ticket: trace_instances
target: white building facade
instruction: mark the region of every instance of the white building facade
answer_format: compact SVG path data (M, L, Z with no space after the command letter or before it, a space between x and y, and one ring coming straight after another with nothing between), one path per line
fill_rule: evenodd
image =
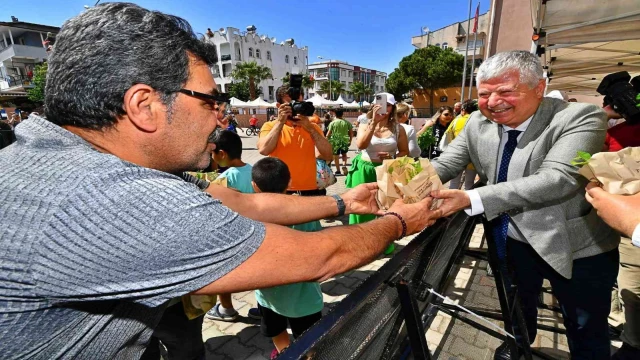
M282 78L288 73L292 74L305 73L308 59L308 47L304 46L300 48L290 38L277 44L277 39L257 34L255 26L251 26L242 32L238 28L229 27L216 31L208 32L205 36L205 41L216 45L218 57L218 61L212 68L212 72L219 91L228 92L228 85L234 81L230 74L237 63L254 61L259 65L271 68L273 79L262 80L256 87L261 88L264 100L271 102L275 101L275 90L282 85Z
M60 28L56 27L19 21L17 18L13 17L11 22L0 22L0 91L24 94L26 90L33 88L32 79L33 73L35 66L45 61L48 57L47 47L45 41L48 33L57 34Z
M311 96L315 95L319 90L322 83L330 78L332 80L341 82L344 86L345 92L340 95L347 101L353 101L355 97L347 92L353 83L359 81L367 85L372 86L375 93L384 92L387 77L387 73L350 64L346 62L338 60L330 60L326 61L316 62L309 65L309 73L313 76L315 81L313 89L310 89L309 94ZM324 98L328 98L328 94L323 94Z

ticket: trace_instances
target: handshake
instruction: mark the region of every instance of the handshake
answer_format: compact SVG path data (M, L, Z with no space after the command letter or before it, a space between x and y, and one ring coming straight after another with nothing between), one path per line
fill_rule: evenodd
M437 220L443 216L442 210L438 209L431 210L434 200L431 196L414 203L404 203L402 199L395 200L387 211L381 210L377 202L378 187L378 183L366 183L349 190L341 196L347 207L348 213L357 214L372 214L381 216L387 213L395 213L399 215L406 224L406 235L413 234L421 231L427 227L433 225Z

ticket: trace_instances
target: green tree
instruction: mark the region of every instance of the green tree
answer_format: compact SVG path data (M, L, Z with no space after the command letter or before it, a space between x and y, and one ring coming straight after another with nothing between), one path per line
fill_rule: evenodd
M260 83L263 80L272 78L272 73L269 67L259 65L255 61L251 62L237 63L231 74L234 79L242 81L248 81L249 86L250 100L256 99L258 95L256 91L256 85Z
M345 85L339 81L335 80L327 80L329 81L324 81L320 84L320 88L318 92L324 94L330 94L331 100L336 100L341 94L345 92Z
M387 81L387 89L393 92L395 96L404 94L412 89L421 88L428 93L430 100L430 109L432 114L434 111L434 94L435 90L449 87L456 84L461 80L464 64L464 56L460 54L455 53L452 48L444 49L434 46L429 46L414 51L411 55L404 57L400 62L399 67L394 70L390 75Z
M361 96L363 96L366 90L366 87L363 82L357 81L353 83L352 83L349 89L349 93L354 96L356 101L360 103Z
M228 85L228 92L232 98L234 97L242 101L250 101L250 88L249 83L246 79L241 81L235 81ZM257 87L256 92L256 96L262 95L262 89Z
M404 99L404 95L408 93L415 88L415 83L408 78L402 75L397 67L388 77L385 85L388 92L394 95L397 100Z
M352 83L350 87L349 92L351 94L355 97L358 102L368 99L368 97L374 93L373 89L375 84L374 82L368 86L360 81L355 81L357 82Z
M48 68L48 64L45 62L35 66L33 76L31 81L34 87L27 91L28 99L34 102L42 104L44 101L46 81L46 75Z

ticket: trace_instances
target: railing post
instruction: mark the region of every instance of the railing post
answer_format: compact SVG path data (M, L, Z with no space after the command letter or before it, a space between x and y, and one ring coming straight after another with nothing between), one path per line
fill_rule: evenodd
M430 360L431 356L426 341L426 337L420 316L420 311L414 296L406 281L402 279L395 284L399 297L401 305L401 310L404 316L407 332L411 346L411 350L415 360Z

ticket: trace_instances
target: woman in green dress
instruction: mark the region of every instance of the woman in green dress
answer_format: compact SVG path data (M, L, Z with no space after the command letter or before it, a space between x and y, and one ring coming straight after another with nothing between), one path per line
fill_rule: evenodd
M377 182L375 168L382 164L382 160L409 155L407 135L403 127L399 125L396 119L396 103L393 95L386 93L387 97L386 114L379 114L381 107L374 104L367 114L368 122L359 126L356 142L358 147L361 151L354 159L346 178L346 188L352 188L363 183ZM375 215L350 215L348 224L360 224L375 219ZM395 248L393 243L385 251L385 255L393 252Z

